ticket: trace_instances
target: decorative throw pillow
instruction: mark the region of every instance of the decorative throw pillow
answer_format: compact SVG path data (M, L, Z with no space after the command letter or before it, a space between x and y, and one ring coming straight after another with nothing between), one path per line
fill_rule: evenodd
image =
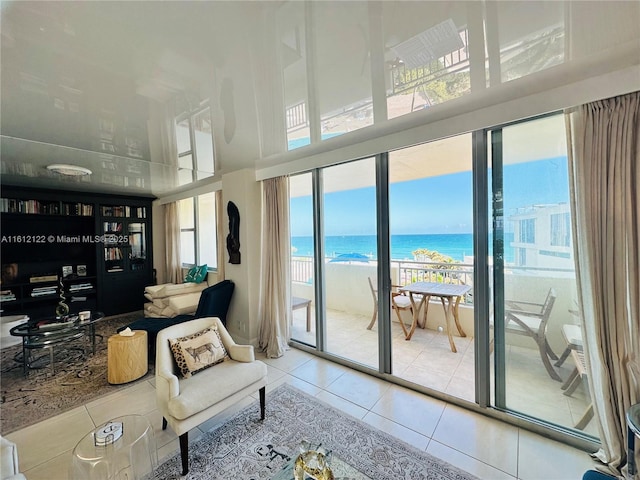
M185 379L198 372L223 361L229 357L227 352L221 340L218 330L214 326L187 336L174 339L169 339L170 347L179 370Z
M200 266L195 266L189 269L184 279L185 283L189 282L200 283L206 278L208 272L207 270L209 265L205 264Z
M204 281L207 276L208 272L208 266L209 265L205 264L198 267L195 276L195 283L200 283Z
M198 270L198 266L193 266L195 267L190 268L187 273L184 279L184 283L191 282L195 282L195 278Z

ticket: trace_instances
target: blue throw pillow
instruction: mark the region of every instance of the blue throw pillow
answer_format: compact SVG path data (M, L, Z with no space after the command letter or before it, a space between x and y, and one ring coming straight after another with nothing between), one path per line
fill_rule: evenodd
M208 271L208 267L206 263L204 265L192 267L187 273L184 280L185 283L190 282L197 283L201 283L206 279Z
M187 273L184 279L184 283L191 282L196 282L196 277L198 270L199 266L195 266L191 268L190 268Z
M197 270L195 276L195 283L200 283L204 281L207 277L208 270L208 266L209 265L206 264L199 266L198 265Z

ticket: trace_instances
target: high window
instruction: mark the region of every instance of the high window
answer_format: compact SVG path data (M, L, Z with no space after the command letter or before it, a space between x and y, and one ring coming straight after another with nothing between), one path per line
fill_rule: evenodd
M176 141L178 153L178 185L184 185L214 175L214 153L212 125L210 107L205 106L193 111L184 113L176 118Z
M178 211L181 229L181 249L180 256L183 266L201 265L206 264L209 269L217 269L216 205L214 192L192 197L178 201Z

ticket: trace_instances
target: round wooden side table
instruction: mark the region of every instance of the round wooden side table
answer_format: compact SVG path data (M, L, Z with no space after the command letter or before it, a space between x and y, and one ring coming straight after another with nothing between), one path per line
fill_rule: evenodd
M108 340L108 357L107 361L108 375L108 382L111 384L121 384L130 382L138 379L145 375L148 371L147 340L147 331L135 330L131 336L126 336L118 334L112 335Z

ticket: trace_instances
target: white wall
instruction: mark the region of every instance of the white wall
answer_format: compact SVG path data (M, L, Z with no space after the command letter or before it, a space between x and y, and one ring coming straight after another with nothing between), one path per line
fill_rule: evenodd
M229 254L225 252L225 278L231 280L235 283L235 289L227 320L227 328L237 342L257 345L258 333L258 305L260 281L260 263L261 194L260 183L255 181L253 170L242 170L223 176L223 189L225 220L225 238L229 231L226 210L228 202L231 201L237 206L240 213L240 241L241 263L237 265L228 263ZM226 243L219 247L226 249Z

